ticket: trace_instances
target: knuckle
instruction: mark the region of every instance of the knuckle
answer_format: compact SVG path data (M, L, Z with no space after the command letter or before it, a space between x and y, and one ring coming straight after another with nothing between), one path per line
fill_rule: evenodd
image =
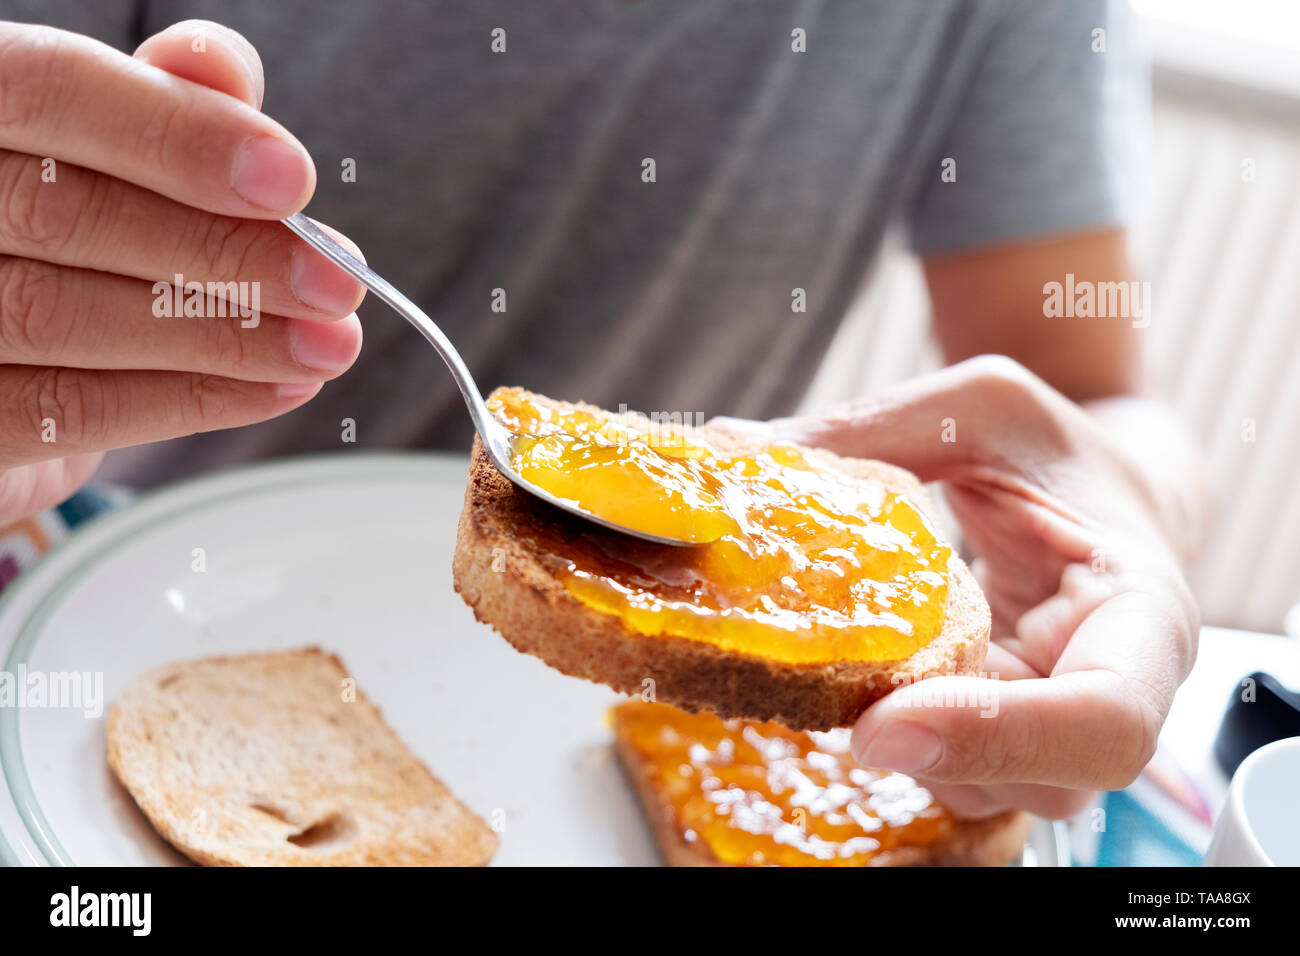
M1012 444L1027 442L1060 453L1074 447L1076 440L1068 413L1063 413L1062 404L1068 404L1051 387L1025 366L1005 355L982 355L966 361L967 386L972 404L982 409L988 421L999 423L1000 431L1010 434ZM1006 465L1015 466L1018 458L1004 445L992 443L990 453ZM1014 423L1014 428L1002 427Z
M1009 721L1000 733L994 735L985 750L983 757L986 772L990 778L1011 779L1029 779L1033 763L1043 754L1042 744L1043 732L1035 714L1026 712L1020 719Z
M210 278L224 280L237 280L248 277L252 264L257 261L263 226L257 222L199 212L195 212L191 228L193 240L188 246L195 251L195 260L190 264L190 268Z
M61 368L42 368L33 374L27 386L24 403L38 423L48 419L55 421L60 440L79 447L96 445L108 436L115 413L115 399L105 387L103 377L74 370Z
M0 167L0 186L4 191L3 220L0 224L7 245L14 251L54 255L65 249L88 215L97 214L103 206L102 192L85 189L81 176L69 182L64 177L56 187L42 179L39 158L11 154Z
M219 319L206 319L202 323L205 353L216 368L227 374L233 375L246 368L250 358L250 338L235 322Z
M1038 396L1042 383L1029 369L1008 356L996 354L984 354L971 359L965 363L970 383L982 391L1022 398Z
M25 359L51 359L67 349L70 323L58 321L67 313L59 307L60 272L58 268L41 262L11 257L0 257L0 355L4 361L17 361Z
M142 126L135 146L144 164L160 170L175 170L186 165L186 148L192 149L192 144L183 143L180 135L181 119L187 107L185 101L161 96L153 106L152 113Z
M0 38L0 128L24 129L36 122L56 94L59 80L57 65L66 42L66 34L52 28L36 26L11 25Z
M959 746L946 751L942 776L950 779L978 783L1025 779L1031 761L1038 752L1037 743L1040 736L1032 715L1026 714L1023 718L1001 721L995 732L984 737L977 746Z
M235 401L232 382L219 376L206 374L189 374L180 377L178 381L179 394L177 400L181 428L188 434L213 430L226 425Z

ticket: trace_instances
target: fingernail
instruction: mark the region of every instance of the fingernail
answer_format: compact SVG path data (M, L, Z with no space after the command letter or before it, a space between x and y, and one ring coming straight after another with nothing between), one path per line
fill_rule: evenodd
M290 269L290 282L293 293L303 304L327 313L346 314L356 306L360 292L359 284L350 276L307 245L301 244L294 251Z
M942 755L942 745L937 735L927 726L907 721L893 721L881 728L855 756L860 765L867 768L892 770L907 773L923 770L936 764Z
M232 187L246 201L266 209L287 213L294 208L306 189L309 179L309 159L301 150L275 137L262 135L253 137L244 142L236 156L232 170Z
M309 383L284 383L276 386L276 395L281 398L294 399L303 398L313 395L321 389L324 383L318 382Z
M308 369L324 372L336 372L346 368L353 358L356 348L356 338L353 326L356 321L322 322L307 319L291 320L288 337L291 354L296 362Z

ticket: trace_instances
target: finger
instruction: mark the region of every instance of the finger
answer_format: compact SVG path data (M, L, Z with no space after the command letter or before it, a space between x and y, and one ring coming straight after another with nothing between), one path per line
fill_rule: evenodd
M950 784L937 781L928 781L918 777L917 782L926 788L938 802L942 804L955 815L964 819L984 819L1006 810L1001 801L989 796L989 788L978 784Z
M1115 583L1108 576L1094 571L1084 563L1070 563L1063 571L1057 592L1024 613L1016 624L1016 634L1028 662L1045 674L1051 672L1084 620L1106 600L1115 595Z
M174 288L119 276L12 257L0 257L0 363L90 369L124 369L185 371L263 382L317 382L340 375L355 359L361 345L361 328L355 314L334 323L289 318L263 313L244 318L222 300L203 299L204 316L193 317L180 310Z
M0 208L0 253L156 281L173 282L181 274L183 283L217 284L214 293L237 301L241 290L249 294L256 288L259 308L280 315L310 318L340 317L355 311L366 291L361 285L277 221L245 219L217 215L185 205L129 183L71 165L61 167L55 183L43 181L40 158L0 150L0 189L8 198ZM347 238L333 234L360 257L360 252Z
M936 677L898 690L868 709L857 722L852 737L853 753L863 766L897 770L927 779L952 783L1036 783L1076 789L1115 789L1130 784L1151 757L1163 715L1142 684L1105 669L1008 682L971 677Z
M5 409L6 428L0 434L0 460L10 467L66 456L164 440L190 434L245 425L269 419L302 405L320 390L320 383L286 384L253 383L194 373L149 371L101 371L0 365L0 408Z
M1032 666L1042 668L1051 665L1053 674L1100 669L1112 671L1150 690L1150 701L1163 717L1177 688L1189 672L1195 657L1200 624L1199 608L1174 557L1162 549L1146 547L1127 536L1110 541L1093 523L1063 514L1064 506L1047 507L992 489L984 492L999 505L985 511L1007 522L1027 520L1027 531L1047 546L1034 572L1022 569L1021 574L1043 574L1049 569L1060 568L1060 587L1044 586L1053 596L1024 609L1018 621L1016 639L1002 641ZM1013 566L1010 552L1002 563L1005 568ZM1006 582L994 582L995 590Z
M1022 810L1047 819L1069 819L1094 804L1097 795L1095 791L1070 789L1029 784L997 784L988 786L973 784L950 784L919 779L937 800L958 816L967 819L982 819L1011 810Z
M1017 621L1046 595L1054 592L1068 563L1089 561L1095 548L1102 542L1100 528L1059 500L1042 504L1031 489L1013 492L985 483L958 481L945 486L946 498L963 530L967 542L980 556L977 579L989 600L994 636L1002 640L1014 633ZM1035 544L1033 561L1024 561L1026 541Z
M286 130L250 106L230 96L182 79L88 38L44 27L0 22L0 147L93 169L135 183L183 203L230 216L280 219L304 207L314 189L316 171L305 149Z
M1032 655L1019 638L1011 636L990 637L989 654L990 660L985 663L991 677L995 674L1003 675L999 679L1024 679L1050 676L1050 671L1039 671L1024 662ZM1018 668L1023 668L1029 672L1010 677L1014 672L995 667L992 660L996 654L1000 663L1004 662L1003 653L1018 662Z
M774 434L774 427L775 422L771 422L725 416L716 416L705 423L706 428L725 432L743 437L759 439L770 439Z
M1027 574L1022 578L1014 578L1000 566L996 569L981 557L975 557L969 564L969 568L990 606L991 620L990 640L1006 647L1014 654L1019 655L1018 640L1014 635L1015 624L1026 608L1040 598L1042 592L1028 593L1033 581ZM951 485L944 489L949 503L953 500L951 493L956 487ZM1017 562L1016 569L1023 567L1023 563ZM1011 585L1010 592L1006 590L1009 581ZM959 525L961 520L960 512L957 513ZM1046 676L1044 673L1032 676ZM994 590L999 586L1004 590Z
M894 386L865 397L816 414L773 420L767 427L768 438L821 446L843 456L884 460L906 468L926 481L954 478L979 465L1002 465L1010 476L1029 470L1048 452L1070 442L1059 420L1064 400L1018 364L999 356L982 356ZM756 435L752 424L725 418L718 426ZM1007 481L1007 476L994 473L982 476L992 481Z
M68 456L17 467L7 468L0 472L0 526L38 513L65 500L91 477L102 459L102 452Z
M211 21L194 19L179 22L145 40L135 51L134 56L168 73L234 97L260 110L264 93L264 73L260 57L251 43L236 31Z
M1040 672L1030 666L1009 647L1000 642L990 642L984 666L985 676L995 680L1019 680L1037 678L1046 676L1046 672Z
M1169 710L1176 692L1195 662L1200 624L1199 610L1187 584L1178 571L1158 572L1143 568L1130 568L1117 575L1113 584L1117 590L1079 625L1055 665L1053 674L1104 669L1123 676L1129 695L1145 704L1145 710L1154 717L1157 727Z

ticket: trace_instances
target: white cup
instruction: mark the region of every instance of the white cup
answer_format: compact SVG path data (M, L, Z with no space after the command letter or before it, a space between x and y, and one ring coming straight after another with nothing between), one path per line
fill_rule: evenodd
M1250 754L1240 765L1232 778L1225 805L1216 823L1213 837L1203 862L1203 866L1300 866L1300 828L1296 824L1296 799L1300 784L1300 736L1273 742Z

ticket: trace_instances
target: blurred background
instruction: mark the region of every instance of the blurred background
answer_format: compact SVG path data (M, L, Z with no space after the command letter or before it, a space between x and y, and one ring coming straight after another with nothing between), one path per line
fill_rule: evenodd
M1300 2L1290 0L1133 0L1152 81L1151 128L1145 151L1143 204L1134 235L1140 278L1151 282L1150 353L1175 405L1184 415L1205 449L1220 501L1211 541L1194 575L1206 623L1300 636ZM928 337L928 303L919 265L897 239L888 242L803 402L809 410L939 366Z

